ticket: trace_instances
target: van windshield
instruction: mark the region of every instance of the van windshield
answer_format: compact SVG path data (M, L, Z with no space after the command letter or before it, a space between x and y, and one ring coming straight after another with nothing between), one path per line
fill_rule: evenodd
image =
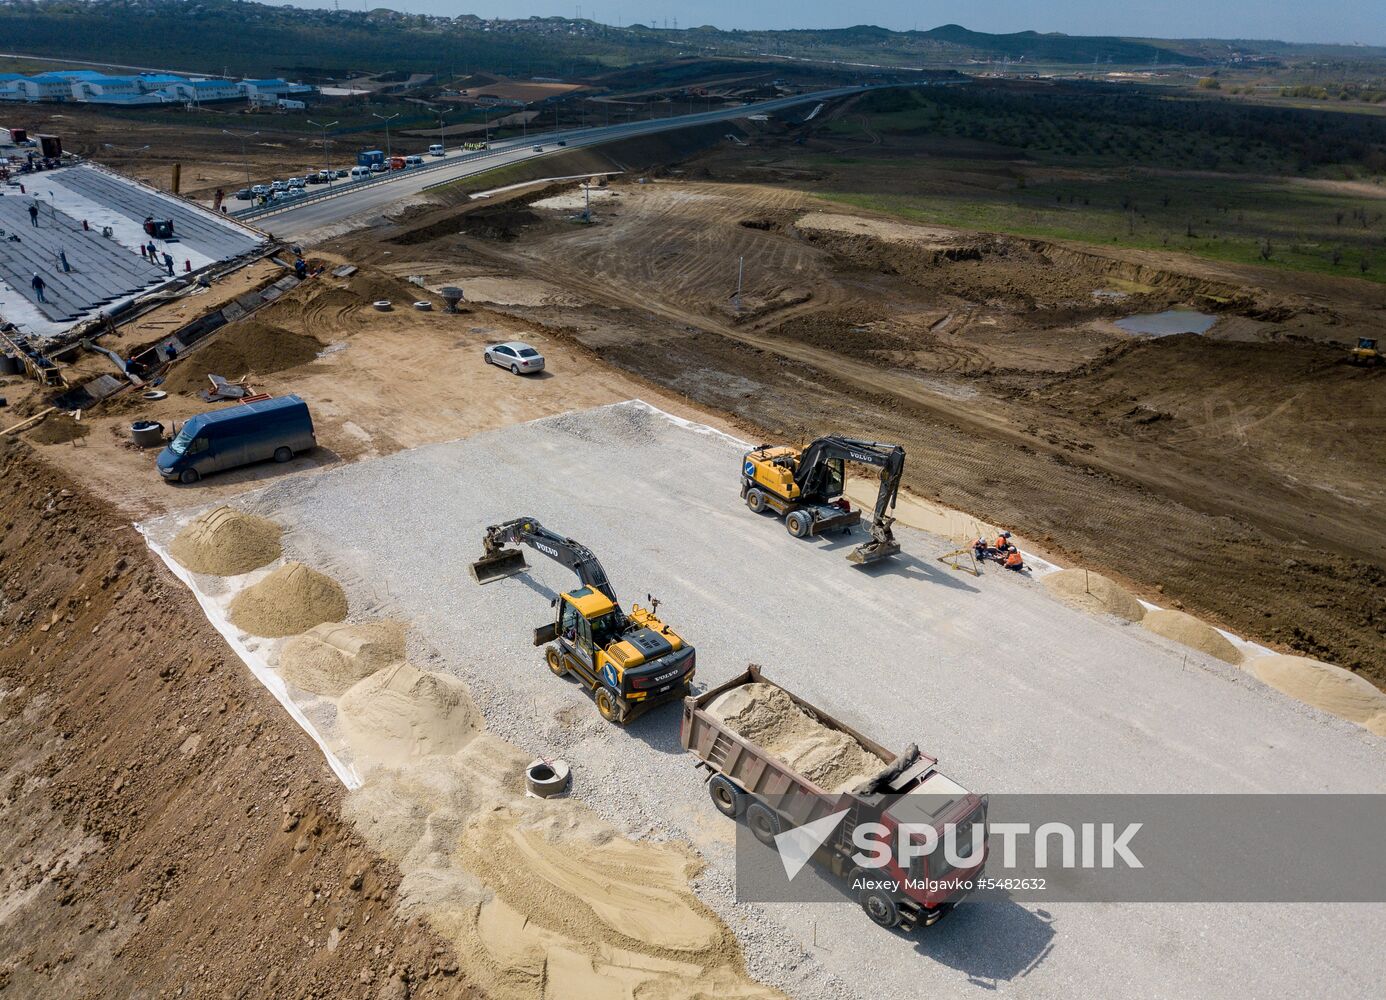
M170 444L170 449L176 454L181 455L185 454L188 446L194 438L196 433L191 421L184 424L179 433Z

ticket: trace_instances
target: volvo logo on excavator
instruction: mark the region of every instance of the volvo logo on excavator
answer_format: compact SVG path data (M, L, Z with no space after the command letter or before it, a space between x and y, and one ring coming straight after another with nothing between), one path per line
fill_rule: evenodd
M534 547L545 554L555 559L559 559L559 554L557 550L540 542L534 542Z

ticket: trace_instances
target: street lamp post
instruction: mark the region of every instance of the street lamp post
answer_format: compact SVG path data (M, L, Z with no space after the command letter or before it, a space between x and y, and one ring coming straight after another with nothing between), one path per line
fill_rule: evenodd
M438 112L440 144L442 146L444 155L446 156L446 144L444 132L444 123L445 117L448 112Z
M388 117L373 113L373 116L385 122L387 145L387 160L392 157L392 152L390 138L390 128L389 123L396 118L398 118L400 113L396 113Z
M308 124L322 129L323 139L324 161L324 167L330 187L332 183L332 172L329 164L327 151L328 147L327 129L340 123L337 121L330 123L319 123L312 120L308 120Z
M241 133L237 133L227 129L222 129L223 133L240 139L242 147L243 160L245 164L246 174L246 185L248 189L251 185L250 166L248 161L247 146L248 139L258 135L258 131L249 134Z

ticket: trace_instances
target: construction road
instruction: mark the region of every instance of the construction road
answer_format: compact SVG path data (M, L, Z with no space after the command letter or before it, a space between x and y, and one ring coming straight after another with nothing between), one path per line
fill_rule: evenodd
M347 589L353 615L410 621L412 656L464 680L492 732L530 752L574 761L577 797L625 829L692 840L712 867L699 891L719 913L755 913L751 930L739 929L752 972L802 997L1005 993L1016 996L1278 996L1311 980L1328 996L1370 996L1386 973L1386 937L1378 906L1182 904L966 904L938 926L911 937L876 929L853 904L731 904L731 823L714 812L699 774L678 745L678 709L653 713L621 730L601 723L583 690L548 673L529 631L550 617L549 598L574 584L572 574L531 552L529 573L481 588L467 576L485 524L527 514L594 547L626 603L651 593L662 599L661 616L697 645L699 683L714 686L755 661L774 679L892 749L916 741L951 776L979 792L1155 793L1383 792L1378 742L1355 726L1315 713L1231 668L1131 625L1068 608L1031 580L993 571L978 578L952 572L934 558L950 544L920 531L902 529L903 556L863 572L844 561L851 539L793 540L774 519L752 515L736 497L740 444L630 403L556 417L279 483L239 504L284 524L287 553L338 579ZM591 486L614 481L619 495Z
M389 178L324 193L309 200L290 203L282 209L242 213L241 217L281 239L297 239L360 214L378 210L427 189L533 159L578 148L595 146L637 136L744 118L753 114L767 114L871 89L865 86L851 86L754 103L739 107L601 127L535 134L521 139L493 142L487 151L459 156L455 162L429 168L398 172Z

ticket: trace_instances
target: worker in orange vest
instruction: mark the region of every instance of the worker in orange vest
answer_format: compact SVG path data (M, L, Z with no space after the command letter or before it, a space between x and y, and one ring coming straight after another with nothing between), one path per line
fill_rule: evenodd
M998 554L1006 552L1010 547L1010 541L1011 533L1007 531L1002 531L995 541L995 547Z
M1023 559L1018 550L1012 549L1006 557L1003 563L1004 567L1010 570L1019 572L1024 568Z

